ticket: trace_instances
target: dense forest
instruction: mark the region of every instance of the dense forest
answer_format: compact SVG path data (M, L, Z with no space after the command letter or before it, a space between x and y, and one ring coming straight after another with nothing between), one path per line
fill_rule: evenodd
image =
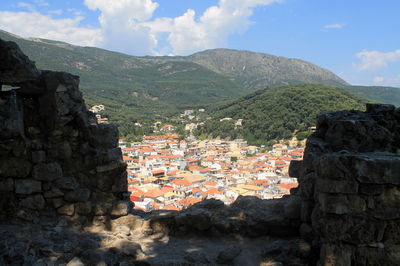
M197 136L202 137L243 138L252 144L268 144L271 140L292 138L295 134L300 139L306 137L311 128L314 124L317 115L322 112L349 109L363 110L368 100L359 96L354 95L344 90L326 85L303 84L299 85L292 85L261 90L234 101L226 102L215 107L213 111L214 112L213 119L206 121L204 125L198 128L195 132ZM242 126L234 124L239 119L243 119ZM233 118L230 120L219 121L224 118Z

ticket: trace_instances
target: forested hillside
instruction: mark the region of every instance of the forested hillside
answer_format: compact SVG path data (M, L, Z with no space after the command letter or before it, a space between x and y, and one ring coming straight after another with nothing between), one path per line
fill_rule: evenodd
M207 121L204 125L196 130L195 135L202 137L210 136L215 137L219 136L223 138L243 138L254 144L266 144L268 141L278 139L287 139L296 134L300 139L305 137L310 127L314 125L316 117L321 112L351 109L364 110L367 99L352 94L342 89L324 85L300 84L261 90L234 101L222 104L216 107L213 111L215 113L212 119ZM239 119L243 119L242 126L235 126L235 122ZM219 121L224 118L232 118L232 120Z

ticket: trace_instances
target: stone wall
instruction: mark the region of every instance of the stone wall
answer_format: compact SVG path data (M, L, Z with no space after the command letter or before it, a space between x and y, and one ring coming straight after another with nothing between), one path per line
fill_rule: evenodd
M320 250L319 265L400 265L400 109L390 105L382 105L368 104L366 112L354 111L346 111L321 114L318 118L316 132L308 139L303 162L292 162L290 170L292 176L298 177L300 185L297 195L302 197L301 217L302 221L300 232L303 238L313 241L314 246Z
M123 162L121 152L118 146L118 131L114 125L98 125L92 113L88 112L78 88L79 77L63 72L41 71L26 57L14 43L0 40L0 85L9 85L18 89L0 91L0 202L1 218L17 217L34 222L62 215L69 220L83 225L96 221L106 221L108 217L117 217L128 214L133 205L125 199L127 189L126 178L126 166Z

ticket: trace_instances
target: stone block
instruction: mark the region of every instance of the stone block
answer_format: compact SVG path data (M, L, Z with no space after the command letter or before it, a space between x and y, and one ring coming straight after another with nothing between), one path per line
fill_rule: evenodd
M79 188L72 191L69 191L65 193L64 198L66 201L75 202L84 202L88 200L90 196L90 190L86 188Z
M32 155L31 153L32 158L32 162L35 163L35 164L44 162L46 159L46 155L45 151L32 151Z
M50 198L63 197L64 195L64 193L59 189L55 187L50 190L45 192L44 195L45 198Z
M52 181L63 177L62 172L61 166L57 163L41 163L34 166L32 175L34 179L38 180L47 181Z
M42 210L45 206L45 201L42 195L38 194L36 195L30 196L21 200L20 203L20 207L22 208L26 208L36 210Z
M61 159L65 159L63 160L70 158L72 155L72 150L70 144L67 142L63 142L57 146L57 158Z
M302 222L309 222L311 221L311 217L312 211L314 206L313 201L307 200L303 200L301 203L301 208L300 217Z
M142 227L143 223L143 218L139 217L141 216L137 216L130 214L128 214L128 215L120 217L111 221L111 224L112 228L115 228L119 226L127 226L130 230L134 230L139 229Z
M318 197L321 207L322 211L326 213L337 214L344 214L352 212L364 212L366 209L366 204L365 200L360 197L351 195L345 195L333 194L321 193Z
M301 211L302 201L302 197L292 195L286 199L284 206L284 214L286 218L296 220L300 220L301 216Z
M4 157L0 158L0 173L3 177L24 178L28 176L29 175L31 171L32 165L28 160L24 158L8 157Z
M383 193L385 188L385 185L373 184L361 184L359 189L361 194L368 195L379 195Z
M75 209L78 214L85 215L90 214L92 210L92 206L91 202L80 202L76 204Z
M351 261L353 251L351 247L349 246L337 245L329 243L330 244L326 243L322 245L320 252L320 265L331 266L341 266L352 265L352 259Z
M52 203L54 208L58 208L62 206L64 203L63 199L61 198L55 198L51 200Z
M42 191L42 183L39 181L34 180L30 179L16 179L15 182L15 190L17 194L30 194L37 193Z
M14 190L14 180L10 178L5 178L7 179L1 179L0 182L0 192L9 192Z
M352 194L357 194L358 192L358 187L359 187L358 183L354 181L340 180L322 179L320 178L316 180L316 189L318 192L331 193Z
M107 124L101 124L97 125L94 125L90 127L90 140L89 138L90 144L91 144L96 147L108 149L116 148L118 145L118 137L119 135L117 127L115 125Z
M74 204L68 204L58 208L57 211L60 214L71 216L74 214L75 208Z
M298 178L302 169L303 163L303 161L292 160L290 163L289 170L289 176L292 177Z
M97 173L101 173L111 171L118 169L122 169L126 168L126 164L122 162L116 162L106 165L101 165L96 167L96 169Z
M112 204L110 203L97 203L94 207L94 214L97 215L105 215L110 213L112 206Z
M111 214L113 216L124 216L128 214L130 212L134 205L132 202L128 201L117 201L112 205Z
M57 187L58 187L61 189L69 190L73 190L79 187L79 185L77 181L74 177L68 176L64 176L59 179L55 181Z
M360 183L377 184L387 184L400 185L400 180L399 176L400 170L400 156L393 154L386 155L376 154L368 154L366 155L354 156L351 158L354 169L353 175L355 176Z

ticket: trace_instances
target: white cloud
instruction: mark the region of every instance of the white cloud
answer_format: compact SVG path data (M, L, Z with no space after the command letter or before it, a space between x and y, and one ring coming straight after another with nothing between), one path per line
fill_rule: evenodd
M339 23L335 24L329 24L324 26L325 29L340 29L346 26L346 24L344 23Z
M79 24L83 17L77 17L65 19L54 19L50 16L43 15L37 12L0 12L0 28L7 31L26 37L37 37L63 41L78 45L89 46L97 45L102 39L101 33L99 29L80 27Z
M154 35L150 32L150 28L143 24L145 21L150 20L155 10L159 4L150 0L123 0L119 1L97 0L85 0L84 2L91 10L100 10L99 20L103 37L103 41L100 45L103 47L114 50L131 54L151 54L157 45L157 41Z
M389 62L393 62L400 61L400 49L394 51L385 53L377 51L372 51L364 50L356 54L356 58L357 56L361 61L361 63L355 66L360 70L363 71L363 70L376 69L382 68L387 66Z
M249 19L253 12L254 7L262 5L268 5L274 2L282 2L278 0L220 0L219 5L210 7L196 20L195 10L189 9L181 16L171 19L163 18L147 23L153 33L167 32L169 34L167 39L170 45L172 54L186 55L201 50L219 47L224 45L229 35L245 31L252 23Z
M60 15L64 12L60 9L56 9L58 10L52 10L48 11L48 14Z
M153 18L154 12L160 4L152 0L83 0L84 4L91 10L100 10L99 18L100 28L95 29L81 26L81 22L84 18L78 10L67 9L75 16L68 19L56 19L50 16L43 15L32 9L30 13L26 12L0 12L0 28L26 37L30 36L60 40L80 45L91 45L136 55L154 54L174 54L185 55L202 50L220 47L226 44L227 39L230 35L243 32L253 23L250 19L253 13L253 9L258 6L264 6L285 0L220 0L218 4L210 7L202 14L197 15L194 10L190 9L180 16L174 17ZM46 5L46 1L40 0L34 2L39 5ZM49 11L49 14L56 14L60 11Z
M18 2L17 5L18 8L23 8L33 12L34 10L35 12L35 7L34 9L33 5L30 4L25 2Z

